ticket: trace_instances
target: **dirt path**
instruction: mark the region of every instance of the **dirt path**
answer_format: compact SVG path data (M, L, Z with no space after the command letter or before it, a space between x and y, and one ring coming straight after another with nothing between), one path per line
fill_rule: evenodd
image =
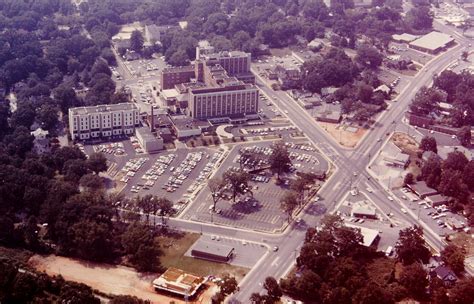
M156 293L151 284L152 280L157 276L145 276L141 275L131 268L120 266L116 266L101 264L96 264L55 256L42 256L36 255L30 258L29 263L39 271L45 272L49 275L61 275L67 280L83 283L95 289L108 294L119 295L131 295L145 300L149 300L154 303L158 303L163 304L172 302L177 303L186 303L178 298L170 297ZM210 303L210 298L214 292L211 288L207 288L194 303Z

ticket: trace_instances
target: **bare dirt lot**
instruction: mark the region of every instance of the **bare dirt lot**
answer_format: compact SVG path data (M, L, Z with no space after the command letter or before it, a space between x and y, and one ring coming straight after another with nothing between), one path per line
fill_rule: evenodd
M415 155L417 154L419 150L418 148L418 144L412 137L405 133L404 133L397 132L393 134L392 139L393 143L405 153L411 155Z
M354 148L363 136L367 131L366 129L360 128L355 133L347 131L341 128L339 124L320 122L316 122L334 138L336 142L345 147Z
M43 257L35 254L28 262L39 271L45 272L49 275L61 275L67 280L83 283L95 289L107 294L118 295L132 295L145 300L149 300L153 303L186 303L179 298L170 297L156 293L152 287L151 282L156 277L155 275L145 276L139 274L131 268L120 266L115 266L103 264L95 264L52 255ZM209 286L196 298L196 300L189 303L210 303L210 297L215 293L214 288Z
M416 177L421 173L421 169L419 165L421 163L421 159L418 156L419 149L418 144L412 137L405 133L395 132L391 139L394 144L406 154L410 155L410 162L407 170L411 173Z

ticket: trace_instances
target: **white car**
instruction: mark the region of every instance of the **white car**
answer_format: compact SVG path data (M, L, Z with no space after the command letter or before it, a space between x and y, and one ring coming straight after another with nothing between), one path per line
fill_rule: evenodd
M401 212L405 214L408 212L403 208L401 208Z
M371 193L374 191L370 188L365 189L367 190L367 192Z
M386 197L389 199L387 200L393 201L393 198L390 196Z

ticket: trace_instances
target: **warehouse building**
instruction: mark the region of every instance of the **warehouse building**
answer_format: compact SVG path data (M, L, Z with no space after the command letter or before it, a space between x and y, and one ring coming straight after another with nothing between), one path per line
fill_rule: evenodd
M191 250L191 254L193 257L212 261L217 262L222 262L227 263L232 257L234 252L234 248L230 246L224 245L216 242L206 241L208 240L199 239L193 246Z
M449 35L434 31L427 34L409 43L409 47L420 51L432 54L436 54L441 51L445 50L456 43L455 42L453 37Z

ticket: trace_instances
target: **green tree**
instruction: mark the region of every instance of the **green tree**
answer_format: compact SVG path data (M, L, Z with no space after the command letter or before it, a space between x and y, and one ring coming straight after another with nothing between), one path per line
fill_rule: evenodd
M38 109L36 117L41 124L43 128L47 130L51 130L56 126L59 121L58 120L58 108L56 108L56 106L49 104L44 104Z
M407 14L405 19L408 25L412 27L413 29L418 30L432 29L433 18L430 12L430 10L429 6L421 6L419 7L415 7L409 10Z
M378 67L382 64L383 58L382 54L374 47L369 45L363 44L357 49L357 53L355 58L356 62L363 66L367 68L374 69Z
M209 180L207 184L211 194L211 196L213 203L213 212L214 210L215 212L217 203L222 199L222 197L225 185L224 181L220 178L216 177L214 177Z
M428 159L423 165L422 167L421 174L422 179L425 180L428 186L433 188L437 188L439 184L442 170L441 169L441 164L440 159L434 156L432 156L428 158Z
M407 173L405 176L404 180L404 184L407 185L413 184L414 182L414 177L412 173Z
M473 276L468 278L464 279L457 282L454 287L450 289L449 294L449 298L451 303L462 304L472 304L474 301L474 280Z
M138 249L136 253L131 256L130 260L134 265L137 270L141 272L155 272L160 270L161 264L159 258L161 252L158 247L153 244L141 244Z
M397 255L398 259L403 262L404 265L409 265L417 261L428 262L431 255L429 249L426 247L424 238L423 237L423 230L420 226L414 225L413 227L409 227L405 229L400 230L399 234L399 238L395 248Z
M230 276L229 274L225 274L217 284L219 286L220 290L221 293L226 296L231 294L237 290L238 284L235 278Z
M463 180L465 184L470 188L468 189L473 189L474 187L474 160L470 160L468 164L465 167L463 173Z
M146 222L148 225L150 224L149 219L151 212L152 214L154 210L154 206L153 203L154 197L151 195L146 195L143 197L138 197L136 198L137 206L142 209L142 210L146 217Z
M100 172L103 172L107 170L107 160L104 154L100 152L96 152L92 154L91 154L89 158L87 160L87 165L89 169L97 174Z
M444 170L451 169L457 171L463 171L465 167L468 163L468 159L466 157L462 152L459 151L449 152L445 161L443 162L442 166L443 172Z
M277 142L272 145L272 152L269 159L270 168L272 172L277 174L277 179L280 180L281 174L289 172L292 164L288 150L283 142Z
M458 137L458 138L460 142L463 146L468 147L471 145L471 128L468 126L464 126L459 130Z
M399 281L411 294L414 298L419 299L424 297L425 293L425 289L428 284L428 276L426 272L420 263L414 263L404 267L400 275Z
M126 254L136 254L136 253L141 245L144 244L150 245L153 244L153 235L148 227L140 222L136 222L129 225L125 231L121 236L121 243L124 250Z
M442 259L452 270L458 274L462 273L464 271L464 267L465 253L464 249L456 246L457 245L452 244L448 244L443 250L441 253L441 257Z
M437 153L437 143L435 138L430 136L424 136L421 141L420 145L420 149L423 151L431 151L435 153Z
M250 178L249 174L243 171L237 170L231 168L226 171L223 176L223 179L227 186L227 191L231 193L232 200L235 204L236 197L243 194L247 193L249 190L248 181L249 183Z
M157 201L158 210L158 214L161 218L162 223L164 226L165 222L165 216L169 216L173 214L174 212L173 204L169 199L165 198L158 198Z
M142 300L134 296L126 295L118 295L120 296L116 296L108 303L113 304L150 304L151 302L147 300Z
M105 187L103 179L99 176L94 174L86 174L81 177L79 182L81 186L88 189L92 191L95 191L103 189Z
M299 205L298 196L295 192L291 191L285 193L280 202L280 209L286 213L288 217L288 222L290 222L292 218L292 215L297 206Z
M393 297L386 291L387 290L375 282L369 282L366 286L358 290L353 299L352 303L357 304L377 304L382 303L387 304L394 303Z
M267 277L264 282L263 286L267 293L269 299L268 300L269 303L274 303L278 301L279 301L283 294L279 285L275 278L271 277Z
M140 52L143 48L144 43L144 39L142 34L140 31L136 30L132 32L130 40L130 45L131 49L137 52Z
M358 84L358 95L357 97L364 103L370 103L373 95L373 88L369 85L363 83L359 83L361 84Z

